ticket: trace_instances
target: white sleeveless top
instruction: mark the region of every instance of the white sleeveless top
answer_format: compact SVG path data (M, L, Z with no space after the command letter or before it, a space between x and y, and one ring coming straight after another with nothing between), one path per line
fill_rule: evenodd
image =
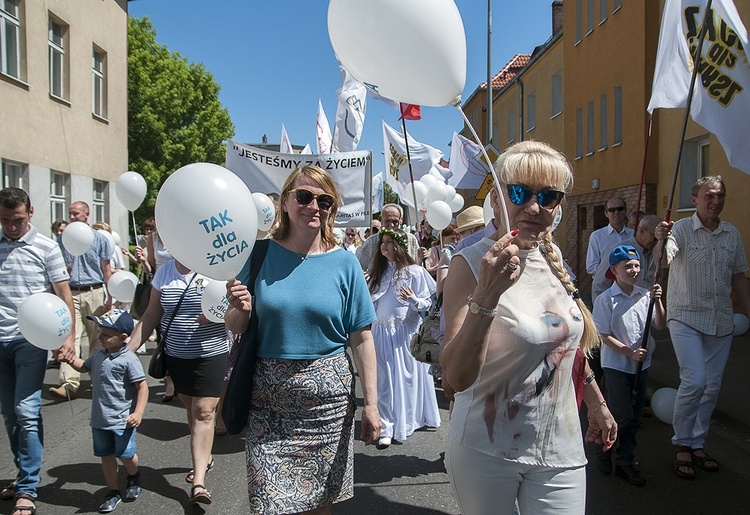
M464 391L456 393L450 428L452 437L464 446L489 455L524 464L566 468L586 465L580 425L571 374L574 355L582 336L584 324L579 308L550 268L539 249L519 252L522 270L521 277L499 298L498 311L492 323L490 340L485 363L473 385ZM478 274L482 257L495 242L486 238L458 253L465 258L476 278Z

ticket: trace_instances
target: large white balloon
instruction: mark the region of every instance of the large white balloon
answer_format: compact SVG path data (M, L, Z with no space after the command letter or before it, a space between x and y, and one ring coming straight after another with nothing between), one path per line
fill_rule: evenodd
M268 231L273 224L275 216L275 207L273 201L265 194L258 192L253 192L252 196L254 200L258 219L258 230L263 231Z
M416 196L417 206L420 208L424 205L427 188L425 184L419 181L414 181L414 182L407 184L405 188L406 193L411 199L412 191Z
M450 201L448 203L453 213L460 211L464 205L464 199L459 193L455 193L453 199Z
M428 174L424 174L419 180L427 189L428 190L434 184L438 182L438 180L435 176Z
M155 209L155 217L160 237L175 259L191 269L213 279L226 280L236 277L249 257L257 235L258 221L256 208L251 192L238 176L225 168L211 163L193 163L178 169L165 182L158 193Z
M435 201L439 200L444 202L445 194L445 185L437 180L436 182L428 187L424 202L428 206Z
M738 336L746 333L750 327L750 319L743 314L739 313L734 313L734 330L733 334Z
M450 203L454 198L456 194L456 190L455 187L444 183L443 187L444 197L443 199L446 203Z
M229 303L225 296L226 294L226 281L212 281L206 286L201 299L201 305L204 316L213 322L220 323L224 323L224 317L229 306Z
M115 245L118 246L121 244L121 239L120 235L116 231L112 231L111 236L113 237Z
M130 211L135 211L141 204L146 196L147 188L146 182L142 176L135 172L129 171L124 173L118 178L115 189L117 197L124 207Z
M30 295L20 304L17 314L17 322L23 337L36 347L46 350L51 350L59 348L71 332L72 324L72 319L70 311L64 301L59 297L50 293L43 292Z
M135 294L136 287L139 282L138 277L134 274L128 271L121 270L111 275L107 284L107 288L110 294L117 300L124 303L132 302Z
M87 223L77 221L69 224L62 233L62 242L66 250L71 254L75 256L80 256L89 250L94 240L94 231Z
M387 98L407 103L439 107L453 103L462 93L466 78L466 39L460 14L453 0L370 0L364 1L330 0L328 14L328 32L336 56L353 77L370 89Z
M664 387L656 391L651 398L651 405L653 412L659 420L668 424L672 424L673 420L675 400L676 400L677 390L673 388Z
M436 200L427 206L426 217L432 227L437 230L441 230L448 226L452 218L452 212L450 206L445 202L441 200Z

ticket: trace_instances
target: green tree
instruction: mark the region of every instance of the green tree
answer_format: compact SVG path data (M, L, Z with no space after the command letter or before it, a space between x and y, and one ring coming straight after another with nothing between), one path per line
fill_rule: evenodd
M226 108L222 107L218 97L220 88L213 76L202 64L190 63L179 54L156 42L156 32L149 18L128 18L128 145L130 169L142 175L148 184L147 196L140 208L136 211L137 223L152 215L159 187L172 172L184 165L196 162L224 163L225 158L224 141L234 135L234 127Z

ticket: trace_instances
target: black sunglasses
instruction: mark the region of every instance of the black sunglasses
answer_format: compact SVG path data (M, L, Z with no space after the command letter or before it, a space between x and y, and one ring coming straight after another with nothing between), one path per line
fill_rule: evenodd
M620 206L616 207L606 208L606 211L610 213L619 212L621 212L625 210L625 206Z
M509 200L516 205L523 205L530 201L535 195L540 206L551 210L558 206L564 197L565 193L561 191L550 189L539 191L533 191L526 186L518 184L506 184Z
M335 201L334 197L328 194L315 194L310 190L302 188L298 188L290 191L290 194L295 194L296 201L301 205L308 205L316 198L318 206L321 210L327 211L333 207Z

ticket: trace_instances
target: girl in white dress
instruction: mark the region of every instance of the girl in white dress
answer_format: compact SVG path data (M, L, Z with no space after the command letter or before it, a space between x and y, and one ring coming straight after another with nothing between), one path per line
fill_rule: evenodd
M379 253L375 255L371 264L369 286L377 317L372 329L376 350L377 364L378 406L382 422L382 429L377 448L387 448L393 439L401 441L421 427L439 427L440 418L432 379L429 373L429 365L416 361L409 352L410 340L419 327L421 320L418 311L428 311L431 303L430 297L435 291L435 282L425 269L415 264L407 252L407 237L400 229L381 229L379 236Z

